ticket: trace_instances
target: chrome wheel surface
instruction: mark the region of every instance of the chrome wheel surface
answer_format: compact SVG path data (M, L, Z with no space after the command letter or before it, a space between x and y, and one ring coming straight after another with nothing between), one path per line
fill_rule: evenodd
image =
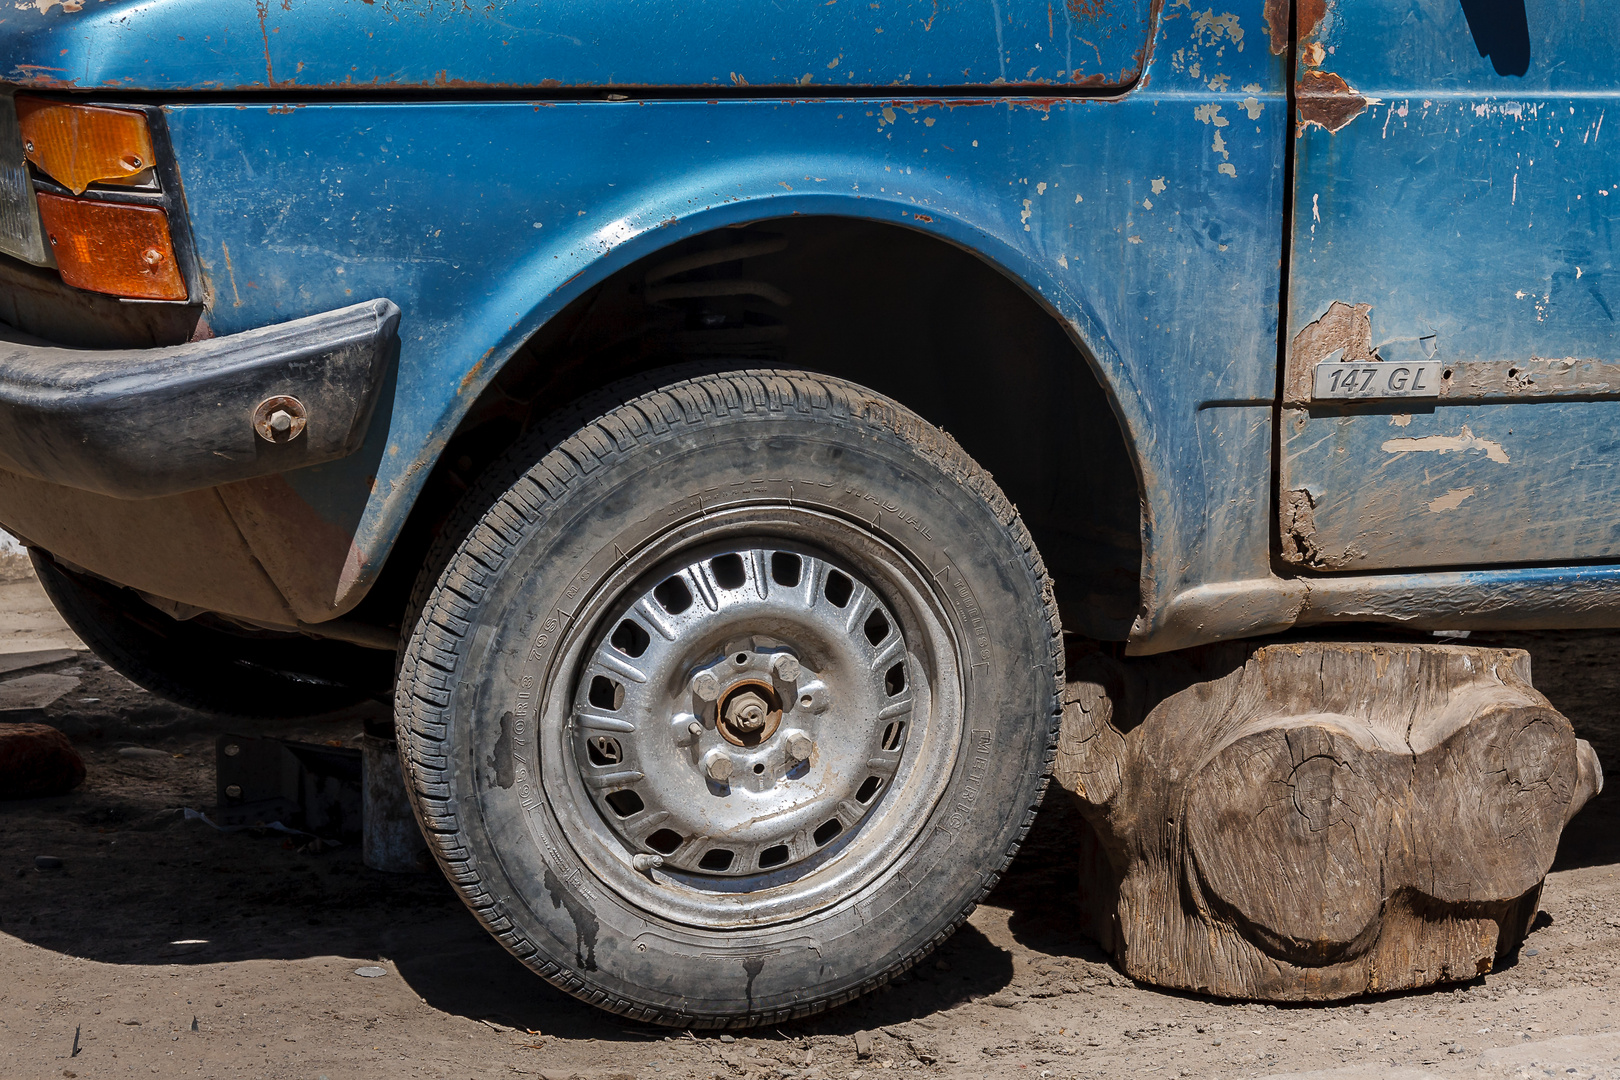
M568 662L573 678L555 681L550 715L561 753L542 757L542 770L579 794L561 824L577 852L631 901L666 918L708 926L789 918L843 899L879 878L910 842L947 781L960 742L960 675L955 648L928 580L896 551L851 523L788 508L758 507L679 528L627 562L589 604Z
M915 701L908 688L906 642L893 614L873 588L824 558L773 545L729 548L694 560L644 590L597 644L575 690L574 751L584 781L605 821L646 866L666 866L690 872L738 876L799 864L863 821L899 765Z

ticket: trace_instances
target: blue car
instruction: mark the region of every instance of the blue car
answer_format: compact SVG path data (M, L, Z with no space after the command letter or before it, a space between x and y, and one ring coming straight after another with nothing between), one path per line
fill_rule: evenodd
M551 0L18 1L0 13L0 525L23 540L62 615L104 660L152 691L226 715L306 716L391 694L404 775L429 847L470 908L513 954L563 990L625 1016L684 1026L743 1026L809 1014L870 991L927 955L994 885L1031 825L1057 745L1068 645L1146 655L1330 624L1381 623L1417 631L1620 625L1620 351L1610 297L1620 177L1620 8L1539 0L1041 0Z

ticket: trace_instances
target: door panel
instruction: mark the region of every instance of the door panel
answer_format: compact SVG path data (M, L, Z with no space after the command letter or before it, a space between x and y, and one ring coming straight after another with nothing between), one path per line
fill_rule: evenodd
M1314 25L1300 25L1295 190L1279 489L1283 557L1307 568L1334 571L1576 561L1620 556L1620 345L1613 232L1620 205L1620 112L1617 101L1620 6L1537 0L1340 0ZM1438 377L1424 396L1378 396L1347 401L1323 398L1314 368L1343 361L1403 365Z
M127 90L426 87L447 89L701 87L885 88L1058 86L1115 87L1133 84L1146 61L1153 0L795 0L766 4L743 0L496 0L471 6L458 0L213 2L152 4L147 0L104 0L80 10L43 2L9 5L0 27L0 77L27 85Z

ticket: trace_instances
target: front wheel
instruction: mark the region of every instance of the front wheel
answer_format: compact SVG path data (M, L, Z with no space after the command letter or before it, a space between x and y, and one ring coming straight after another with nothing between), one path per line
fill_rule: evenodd
M1012 505L951 439L896 403L847 382L795 372L746 371L683 381L625 402L556 444L532 446L526 469L495 482L468 506L464 538L425 593L397 684L402 754L420 819L440 862L476 915L516 955L562 989L617 1013L683 1026L745 1026L809 1014L866 992L918 961L953 930L998 878L1034 818L1055 744L1062 670L1058 619L1044 567Z

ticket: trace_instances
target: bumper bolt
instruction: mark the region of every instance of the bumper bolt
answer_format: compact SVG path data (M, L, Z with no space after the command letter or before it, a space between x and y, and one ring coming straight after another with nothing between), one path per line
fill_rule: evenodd
M307 408L297 398L286 395L278 395L266 399L257 406L252 417L253 428L263 440L273 443L286 443L299 437L305 429L308 419Z

